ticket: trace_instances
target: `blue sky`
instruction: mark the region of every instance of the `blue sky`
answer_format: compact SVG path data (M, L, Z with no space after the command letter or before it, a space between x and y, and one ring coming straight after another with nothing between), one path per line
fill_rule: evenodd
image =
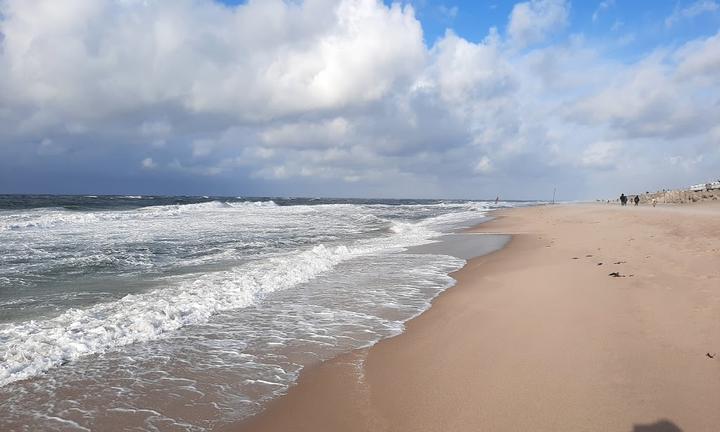
M683 16L682 11L694 5L703 5L711 12L714 5L720 5L716 1L638 0L583 0L571 2L568 25L563 33L581 35L587 38L603 41L615 40L632 35L632 43L623 42L622 46L608 54L623 59L632 60L658 46L675 45L696 37L715 33L720 26L720 13L699 13L690 17ZM503 32L508 17L517 1L499 0L484 1L480 0L452 1L412 0L400 1L382 0L388 6L396 3L412 5L423 28L425 43L431 47L449 29L469 41L478 42L483 40L492 26ZM234 6L246 4L246 0L222 0L223 4ZM678 18L669 25L665 22L675 14Z
M597 43L605 48L605 54L621 61L634 61L658 47L679 45L688 40L717 32L720 25L720 13L701 13L687 18L681 12L695 4L704 4L711 9L717 2L676 1L670 0L634 0L596 1L584 0L572 2L569 11L568 25L558 37L570 35L580 36ZM491 26L503 31L507 23L507 19L517 1L459 1L455 2L419 0L407 2L415 8L418 19L422 22L427 45L431 45L449 29L468 40L476 42L483 40ZM669 26L666 22L672 16L676 17Z
M283 0L226 1L224 5L215 0L79 0L75 2L0 0L0 183L0 193L80 193L483 198L544 198L556 187L565 199L588 199L700 183L720 176L720 1L578 0L479 1Z

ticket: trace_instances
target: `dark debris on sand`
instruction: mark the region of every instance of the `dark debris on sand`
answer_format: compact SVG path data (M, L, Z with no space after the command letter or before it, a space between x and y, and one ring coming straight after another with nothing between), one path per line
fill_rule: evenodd
M608 274L608 276L615 277L634 277L634 274L624 275L618 272L612 272Z

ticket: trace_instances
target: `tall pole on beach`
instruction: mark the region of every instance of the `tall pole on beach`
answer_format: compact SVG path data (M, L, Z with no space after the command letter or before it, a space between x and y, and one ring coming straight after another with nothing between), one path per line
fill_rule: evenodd
M555 204L555 198L556 192L556 188L554 188L553 193L552 205L553 204Z

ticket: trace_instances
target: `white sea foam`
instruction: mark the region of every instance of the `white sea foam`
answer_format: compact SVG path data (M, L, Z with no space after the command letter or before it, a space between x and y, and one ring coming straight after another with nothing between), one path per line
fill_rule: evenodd
M283 290L265 298L260 307L242 308L224 312L210 322L167 334L168 339L128 346L98 357L80 359L39 379L0 388L0 397L8 397L7 403L0 407L0 425L12 426L26 423L35 411L75 420L78 407L84 411L80 424L93 430L106 430L108 425L94 422L107 408L107 400L128 410L149 409L156 411L153 422L181 422L194 425L189 430L211 430L218 419L237 420L258 411L264 401L284 392L296 379L303 365L325 359L353 349L371 345L381 339L399 334L403 328L403 322L426 309L434 296L453 282L447 273L462 266L462 261L450 257L392 253L376 255L363 255L339 264L335 271L325 272L299 289ZM81 384L93 397L62 397L68 389L77 389ZM147 400L147 393L175 395L158 406ZM208 415L197 418L181 409L189 403ZM204 406L202 401L213 401L214 407Z
M412 232L413 230L417 230L417 225L407 222L392 221L391 224L390 229L393 233L397 233L399 234L408 232Z
M10 213L0 214L0 231L7 230L17 230L37 228L51 228L59 226L75 224L88 224L105 221L131 221L152 218L160 218L195 212L204 212L220 209L257 207L256 208L280 207L272 200L260 201L224 202L218 200L202 203L150 206L128 211L96 211L80 212L63 209L46 208L26 211L18 213ZM432 209L432 207L461 209L470 212L485 211L493 207L486 203L465 203L449 204L443 203L425 206ZM314 211L321 209L330 209L353 208L358 206L351 204L328 204L311 206L290 206L284 207L288 213ZM378 207L385 208L405 208L401 206L374 205L367 205L368 208ZM454 214L450 213L447 217L461 219L467 215ZM362 217L373 217L373 214L361 214ZM139 199L143 196L133 196L133 198ZM405 206L410 208L414 206Z
M0 288L12 295L2 306L10 312L0 324L0 398L0 429L22 430L27 423L50 431L74 424L92 430L112 429L114 416L123 415L123 423L142 430L210 430L220 422L234 421L259 411L267 399L285 392L305 366L401 333L405 321L427 309L432 299L454 281L447 275L464 264L460 258L403 253L404 247L431 241L434 236L478 220L494 204L453 202L434 204L344 204L294 205L234 200L190 204L154 206L131 210L85 211L48 208L0 213ZM2 229L3 224L26 224L14 229ZM108 417L108 400L118 408ZM159 403L153 394L169 395ZM190 404L198 408L190 412L182 408ZM68 391L82 387L84 392Z
M249 306L269 293L295 286L331 269L339 263L355 257L391 248L397 248L421 242L432 233L422 226L407 226L402 231L404 235L389 239L375 239L359 242L354 247L340 246L330 248L320 245L304 251L272 257L230 270L205 274L192 281L182 283L177 286L137 295L129 295L116 302L100 304L87 309L72 309L53 319L2 325L0 329L0 339L7 348L0 356L0 386L36 375L48 369L88 354L96 353L132 343L156 339L168 332L185 326L205 322L216 312ZM206 203L215 207L221 204Z
M68 225L83 225L106 221L136 221L145 219L160 218L194 212L203 212L211 210L237 207L237 205L219 201L210 201L212 202L178 205L150 206L128 211L102 211L80 212L62 209L46 209L30 210L17 214L8 214L0 215L0 230L17 230L38 228L42 229ZM276 205L272 203L263 205Z
M425 242L439 233L438 227L477 218L488 208L487 204L453 203L419 206L333 204L306 206L278 206L274 201L212 202L195 204L152 206L133 210L76 212L60 209L39 209L0 215L0 231L5 230L5 249L0 261L8 273L2 280L12 281L22 275L46 272L94 271L98 267L133 270L154 269L170 257L167 265L175 267L242 260L226 270L165 278L166 285L149 292L126 295L123 299L67 310L54 318L0 324L0 386L29 377L89 354L102 352L132 343L158 339L181 327L205 322L219 312L242 308L256 303L270 293L296 286L331 270L341 263L363 256L390 251ZM150 250L161 246L165 249L159 255ZM254 255L244 256L241 250L252 250Z
M248 268L240 268L230 271L207 274L190 283L181 284L180 286L139 295L128 295L119 301L95 306L88 309L73 309L51 320L6 325L0 328L0 338L8 348L1 356L0 385L26 378L84 355L135 342L156 339L164 333L191 324L203 322L218 311L248 306L268 293L296 285L330 269L336 264L362 252L344 247L329 249L323 246L318 246L313 249L284 257L276 257Z
M230 205L234 207L243 206L241 205L263 206L276 207L277 205L274 201L270 200L266 200L268 201L247 201L237 202L227 203Z

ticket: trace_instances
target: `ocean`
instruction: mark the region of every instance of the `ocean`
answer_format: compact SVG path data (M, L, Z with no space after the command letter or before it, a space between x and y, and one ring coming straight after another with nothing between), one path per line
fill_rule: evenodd
M433 298L454 283L449 274L465 265L464 259L440 253L413 253L412 248L482 221L494 209L527 203L441 200L389 200L151 196L13 196L0 196L0 431L37 431L135 430L140 431L200 431L237 421L259 412L268 401L284 393L305 367L401 333L405 322L428 308Z

